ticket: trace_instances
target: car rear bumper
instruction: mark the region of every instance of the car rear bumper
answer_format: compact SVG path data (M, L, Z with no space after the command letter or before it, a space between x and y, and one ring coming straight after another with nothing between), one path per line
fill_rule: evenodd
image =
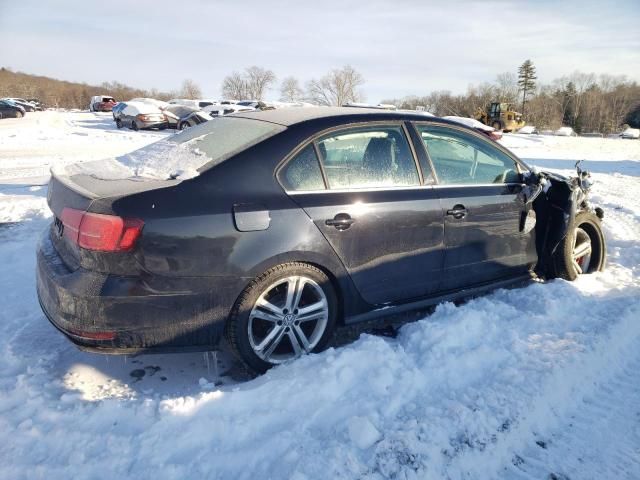
M229 299L223 298L225 290L209 284L198 291L160 292L151 289L143 278L118 276L89 271L80 268L74 271L68 269L55 249L47 230L40 240L37 252L37 293L42 310L51 323L81 349L103 353L122 354L143 352L209 350L219 343L229 309Z

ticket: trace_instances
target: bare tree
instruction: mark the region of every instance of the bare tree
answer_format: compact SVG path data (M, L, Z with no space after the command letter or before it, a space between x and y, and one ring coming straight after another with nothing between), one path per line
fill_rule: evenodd
M281 92L280 100L287 102L296 102L301 100L304 96L304 92L300 86L299 81L294 77L290 76L283 79L280 88L280 94Z
M510 72L505 72L496 76L496 89L497 101L504 103L514 103L516 102L519 90L517 76Z
M182 84L180 92L180 96L187 99L197 99L202 97L202 93L200 88L193 80L189 79L185 79Z
M273 84L276 79L274 72L257 66L251 66L245 70L245 79L247 86L247 92L249 95L248 99L260 101L264 99L265 94Z
M260 101L264 99L266 93L276 80L275 72L256 66L247 67L244 72L234 72L224 78L222 88L222 93L225 98L236 100L256 100Z
M365 98L359 89L365 82L363 76L352 67L347 65L340 69L334 69L320 79L319 80L313 79L307 83L307 95L312 102L322 105L335 106L343 105L349 102L357 102L361 101Z
M245 79L241 73L237 72L234 72L224 78L222 88L222 95L227 99L236 100L240 100L248 98L248 88Z

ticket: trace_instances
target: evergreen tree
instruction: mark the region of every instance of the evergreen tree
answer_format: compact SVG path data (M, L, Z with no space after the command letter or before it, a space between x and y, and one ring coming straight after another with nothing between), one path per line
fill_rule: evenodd
M565 88L562 93L563 99L563 112L562 125L574 127L575 113L575 99L577 92L575 86L572 82L569 82Z
M518 86L521 91L523 95L522 106L522 113L524 116L525 110L525 105L527 97L527 92L533 92L535 88L535 80L537 79L535 67L531 61L532 60L527 59L518 69Z
M640 128L640 103L636 104L627 114L624 120L624 122L633 128Z

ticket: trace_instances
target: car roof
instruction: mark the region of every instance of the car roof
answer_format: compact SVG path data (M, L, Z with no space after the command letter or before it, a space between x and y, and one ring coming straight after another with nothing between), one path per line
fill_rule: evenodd
M238 112L233 114L233 117L240 117L250 119L260 120L277 124L288 127L300 123L312 120L330 118L334 119L338 122L343 119L367 121L384 120L424 120L441 119L420 112L404 111L395 111L370 108L348 107L292 107L261 111ZM452 123L454 122L443 121L443 123Z
M156 106L152 104L143 102L133 102L129 101L131 102L126 102L126 106L123 108L129 108L134 109L138 112L142 114L151 113L161 113L161 110Z

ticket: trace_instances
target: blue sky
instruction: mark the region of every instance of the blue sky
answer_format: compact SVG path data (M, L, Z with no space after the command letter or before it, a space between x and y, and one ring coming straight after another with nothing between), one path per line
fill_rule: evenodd
M196 0L112 1L69 0L51 1L21 0L0 0L0 66L63 79L91 83L114 80L143 88L177 89L184 78L194 78L207 96L218 97L223 76L253 64L272 69L280 79L291 74L302 81L321 76L330 69L351 63L366 79L364 91L369 101L439 90L464 91L468 85L493 80L498 73L515 70L528 57L535 63L540 81L548 81L576 70L621 75L640 81L640 0L621 0L614 2L572 1L426 1L408 0L380 1L325 0L321 2L240 0L232 2ZM275 89L270 97L278 98Z

